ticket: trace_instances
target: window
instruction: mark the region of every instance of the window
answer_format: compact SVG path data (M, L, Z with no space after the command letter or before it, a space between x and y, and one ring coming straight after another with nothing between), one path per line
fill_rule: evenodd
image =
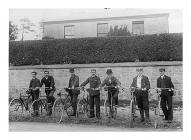
M74 25L67 25L69 26L64 26L64 38L74 38Z
M132 24L132 30L133 34L139 35L144 34L144 21L133 21Z
M108 35L108 23L98 23L97 26L97 37L104 37Z

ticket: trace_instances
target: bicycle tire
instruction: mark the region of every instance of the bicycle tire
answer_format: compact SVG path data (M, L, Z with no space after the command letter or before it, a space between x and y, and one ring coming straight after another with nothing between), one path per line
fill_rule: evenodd
M87 105L86 107L87 104L85 99L81 99L83 100L79 100L77 104L76 117L76 121L79 121L79 118L84 119L88 117L88 114L86 113L88 113L86 109L87 109Z
M131 100L130 105L130 128L133 128L134 126L134 102L135 101Z
M41 100L42 99L37 99L33 101L30 108L30 114L31 118L33 113L34 114L35 113L33 109L34 104L37 103L38 105L38 111L39 115L42 115L43 113L43 104ZM40 112L39 110L40 108Z
M11 100L9 106L9 115L18 115L23 114L23 105L21 101L19 100L21 99L15 98ZM15 107L16 102L17 104ZM14 112L16 113L13 113Z
M60 123L61 122L63 117L64 109L63 99L59 98L57 99L56 99L53 105L52 110L53 117L54 121L57 121L55 122Z
M105 99L104 104L105 112L105 116L108 116L109 114L108 110L110 109L108 109L109 107L108 99Z
M65 99L64 104L64 110L65 110L68 117L72 115L73 113L73 109L71 101L71 99L69 97Z

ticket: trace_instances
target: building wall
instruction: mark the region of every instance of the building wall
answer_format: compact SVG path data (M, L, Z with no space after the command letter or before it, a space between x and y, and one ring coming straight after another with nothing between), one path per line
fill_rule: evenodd
M108 23L108 30L109 30L111 25L113 27L116 25L120 26L126 24L130 32L132 32L132 21L144 21L144 33L147 34L166 33L168 33L169 29L168 24L168 17L158 17L152 18L154 17L151 18L128 19L114 20L96 21L87 22L67 23L60 23L48 24L44 24L44 31L43 36L45 36L57 38L64 38L64 26L70 25L74 25L74 32L75 38L92 37L97 37L97 24L100 23Z
M100 77L102 82L106 75L105 73L107 68L112 68L113 71L115 76L121 81L123 87L129 87L131 84L133 79L136 75L136 68L141 66L144 70L144 74L148 76L149 79L151 84L151 88L156 88L156 81L159 76L159 68L163 67L166 68L166 75L168 75L172 78L172 82L173 82L176 89L178 89L178 92L176 92L176 96L174 98L175 101L182 101L182 86L183 82L182 75L183 72L182 67L182 62L138 62L136 63L128 63L106 64L98 64L64 65L39 66L38 67L32 66L10 67L9 72L9 97L15 97L19 95L19 91L23 88L27 88L29 86L29 82L31 79L31 73L32 71L36 71L38 73L37 78L41 79L43 77L43 73L44 69L49 69L50 73L54 77L56 85L56 88L60 88L67 87L70 75L69 70L67 70L71 67L76 67L76 73L79 75L80 79L80 83L82 83L89 75L90 77L90 71L93 67L97 69L97 73ZM121 99L125 99L129 100L129 94L120 94L119 98ZM151 99L157 99L155 98L157 97L152 95L156 95L154 90L152 90ZM104 95L104 91L102 94L102 99Z

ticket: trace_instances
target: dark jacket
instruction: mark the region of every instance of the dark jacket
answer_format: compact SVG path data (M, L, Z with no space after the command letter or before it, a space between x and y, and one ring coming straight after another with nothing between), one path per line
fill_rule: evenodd
M141 84L141 88L146 88L148 91L150 88L150 83L148 77L144 75L142 75ZM137 77L139 76L136 76L133 80L132 85L131 83L131 87L137 87Z
M100 78L97 76L92 76L88 78L87 79L87 80L83 82L80 86L84 86L88 84L89 83L90 84L90 88L98 88L100 86L101 82ZM93 91L95 90L89 90L89 92L90 96L97 95L101 94L100 93L100 91L99 90Z
M106 85L107 86L117 86L121 85L121 84L117 78L113 76L109 77L106 77L106 80L105 78L101 85L102 86Z
M44 83L45 87L52 87L54 89L55 88L55 84L54 79L52 76L48 76L47 80L45 77L42 78L41 83L41 88Z
M71 76L69 80L69 88L73 88L74 86L74 88L79 87L79 76L75 75L73 76ZM72 94L80 94L80 90L77 89L73 89L75 90L72 90Z
M41 86L40 81L40 80L36 78L34 79L33 79L30 81L29 88L33 88L40 87ZM39 92L39 90L34 91L37 92Z
M174 86L171 80L171 78L165 75L164 74L164 79L161 78L161 75L157 80L157 88L174 88ZM165 93L170 93L173 97L174 92L173 94L173 91L169 92L169 90L162 90L162 94Z
M118 88L116 89L117 88L112 88L113 85L114 86L120 86L121 84L117 78L113 76L109 77L106 77L102 83L101 86L102 87L106 85L107 86L112 86L110 87L105 89L109 90L108 91L108 94L110 92L119 93L119 89Z

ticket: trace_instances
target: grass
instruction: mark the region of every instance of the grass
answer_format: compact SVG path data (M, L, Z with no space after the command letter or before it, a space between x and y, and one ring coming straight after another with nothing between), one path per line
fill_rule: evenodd
M87 125L104 126L108 126L124 128L129 128L130 119L129 114L129 107L122 107L118 108L118 112L117 117L116 119L111 119L106 116L103 107L101 107L101 115L102 119L98 121L97 119L88 118L83 116L79 116L79 120L78 118L77 122L75 117L71 117L65 116L62 121L61 124L80 124ZM25 111L23 115L10 115L9 117L9 121L12 122L30 122L49 123L56 123L53 117L51 116L47 116L44 114L38 117L32 117L26 112ZM171 124L162 122L162 118L158 118L160 121L159 129L164 129L164 130L168 129L181 130L182 128L182 110L174 110L173 115L174 113L174 119L172 123ZM154 111L150 110L150 116L151 124L147 125L144 124L139 122L139 114L137 110L136 115L134 126L136 128L149 128L154 129L154 123L155 119L157 119L157 116L154 115Z

